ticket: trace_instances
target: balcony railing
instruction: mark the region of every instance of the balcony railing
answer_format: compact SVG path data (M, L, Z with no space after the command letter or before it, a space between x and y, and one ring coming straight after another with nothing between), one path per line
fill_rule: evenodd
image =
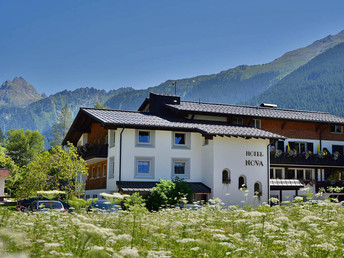
M315 187L316 185L316 192L320 192L318 191L322 188L324 189L326 193L330 193L333 192L333 194L336 194L336 192L331 190L336 187L344 187L344 181L333 181L327 180L325 181L320 181L316 182ZM342 193L344 193L344 188L343 190L339 192Z
M78 147L78 152L81 157L86 160L88 160L94 158L107 158L108 152L108 145L106 144L101 145L95 144L86 144L86 145Z
M344 166L344 156L339 154L326 154L322 153L318 154L302 153L304 154L290 153L281 153L271 152L270 157L270 162L272 165L275 164L281 164L304 165L320 165L324 166L328 165L329 166Z

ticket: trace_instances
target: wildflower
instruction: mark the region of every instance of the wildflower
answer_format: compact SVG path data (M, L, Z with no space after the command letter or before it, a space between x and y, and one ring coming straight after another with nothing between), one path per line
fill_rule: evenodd
M125 247L121 250L120 250L119 254L125 256L136 257L140 256L138 255L138 251L134 246L133 248L127 247Z
M197 240L189 238L183 238L185 239L176 240L176 242L183 243L194 242Z
M329 243L323 243L321 244L316 244L311 246L311 247L319 250L328 251L335 251L339 248Z
M223 234L214 234L213 237L214 239L224 241L225 240L229 240L229 238Z
M194 247L189 250L193 251L199 251L200 249L200 247Z
M171 252L169 251L148 251L147 257L154 258L164 258L171 257Z

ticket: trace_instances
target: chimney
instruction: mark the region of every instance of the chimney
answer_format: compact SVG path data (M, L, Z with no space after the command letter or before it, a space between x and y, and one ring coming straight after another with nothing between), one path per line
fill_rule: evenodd
M151 113L159 115L163 115L164 113L164 105L167 104L172 104L179 105L180 103L180 98L179 96L163 94L153 93L151 91L149 99L150 107L150 113Z

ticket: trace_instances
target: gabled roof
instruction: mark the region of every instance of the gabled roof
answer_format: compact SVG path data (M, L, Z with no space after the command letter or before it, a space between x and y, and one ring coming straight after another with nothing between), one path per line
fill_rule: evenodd
M83 126L77 125L83 121L91 121L99 123L106 128L120 128L124 127L128 128L147 129L173 130L178 131L189 131L198 132L205 135L219 135L223 136L246 137L274 139L286 139L283 136L256 128L248 127L209 123L198 123L179 120L175 118L170 118L154 115L149 113L133 111L125 111L105 109L87 108L80 108L80 110L65 138L63 142L64 145L68 141L75 143L76 139L79 139L82 133L78 128Z
M91 116L102 124L116 126L120 127L124 126L134 128L141 128L150 127L160 129L172 129L181 130L196 131L204 134L247 137L283 139L286 137L259 129L250 127L216 124L194 123L196 122L183 121L171 118L163 117L147 113L141 112L129 111L109 110L89 108L85 108L82 110Z
M233 105L221 104L209 103L205 103L186 101L181 101L179 105L169 104L165 104L169 109L177 111L183 111L191 113L207 114L218 115L228 115L247 116L259 118L268 118L288 120L294 120L310 122L317 122L337 124L344 124L344 117L339 116L324 112L319 112L298 110L284 109L265 107L257 107L247 106Z

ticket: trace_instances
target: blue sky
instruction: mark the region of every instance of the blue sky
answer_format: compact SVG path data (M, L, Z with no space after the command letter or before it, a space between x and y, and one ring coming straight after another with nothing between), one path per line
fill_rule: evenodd
M65 89L72 90L85 86L108 90L130 86L137 89L155 86L169 79L177 79L218 72L243 64L261 64L269 62L288 51L308 45L314 41L330 34L335 34L344 29L344 1L292 0L285 1L267 0L244 0L240 1L224 0L207 1L199 0L150 1L80 0L39 1L34 0L10 1L0 0L0 84L8 79L12 80L16 76L21 76L34 85L38 92L44 92L49 95Z

